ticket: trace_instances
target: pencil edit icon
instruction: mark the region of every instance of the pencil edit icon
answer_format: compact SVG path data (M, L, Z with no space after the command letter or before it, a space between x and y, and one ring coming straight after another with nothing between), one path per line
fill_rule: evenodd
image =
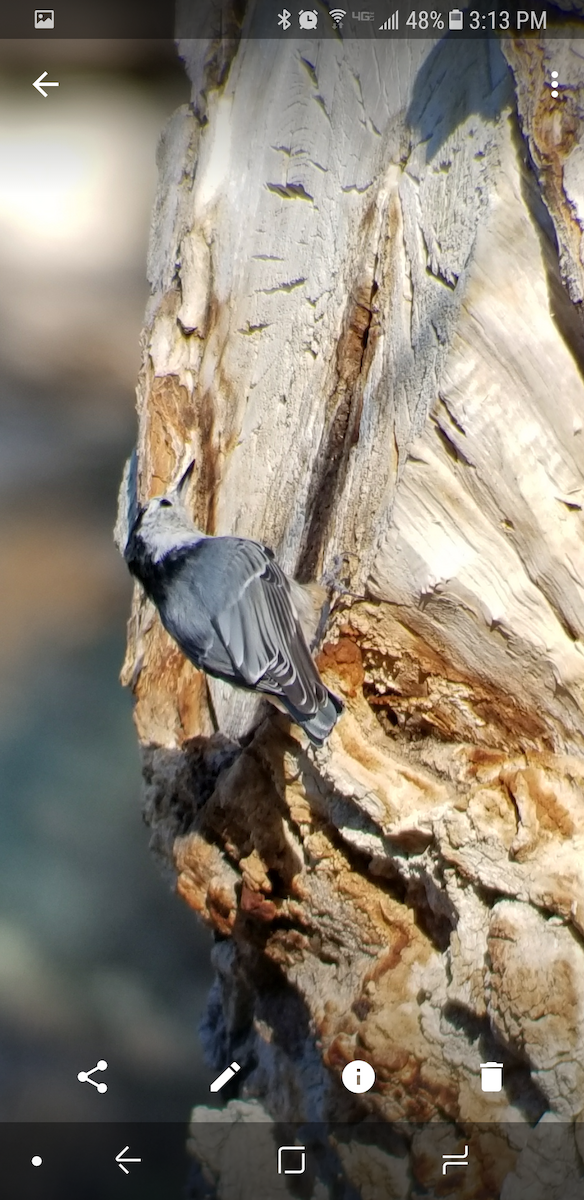
M218 1092L228 1081L232 1079L237 1072L241 1069L240 1066L237 1062L232 1062L230 1066L221 1073L210 1085L210 1092Z

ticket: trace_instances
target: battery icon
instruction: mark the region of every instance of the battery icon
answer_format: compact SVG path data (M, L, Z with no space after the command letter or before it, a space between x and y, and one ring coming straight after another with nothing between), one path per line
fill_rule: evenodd
M463 30L463 11L457 9L449 11L449 30Z

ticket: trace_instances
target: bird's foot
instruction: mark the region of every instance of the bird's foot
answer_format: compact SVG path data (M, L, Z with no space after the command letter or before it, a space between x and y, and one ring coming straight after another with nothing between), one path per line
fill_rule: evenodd
M359 562L359 557L355 552L346 551L338 554L334 557L330 568L322 574L322 586L326 588L329 598L329 611L336 606L342 597L349 597L362 600L366 598L362 595L354 592L347 586L350 578L350 568L347 561L352 558Z

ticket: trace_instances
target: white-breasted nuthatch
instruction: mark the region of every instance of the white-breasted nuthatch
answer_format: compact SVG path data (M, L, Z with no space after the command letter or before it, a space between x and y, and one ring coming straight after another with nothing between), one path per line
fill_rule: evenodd
M253 540L237 536L208 536L196 528L185 507L183 493L193 468L192 462L178 483L166 493L151 500L134 515L123 553L127 564L157 608L163 625L188 659L202 671L235 686L260 693L283 708L316 746L322 746L344 708L342 701L326 688L311 655L307 640L317 623L313 593L283 573L270 549Z

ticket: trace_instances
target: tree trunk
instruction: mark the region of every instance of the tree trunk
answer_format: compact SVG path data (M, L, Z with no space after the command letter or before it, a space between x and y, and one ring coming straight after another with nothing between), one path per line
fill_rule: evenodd
M299 579L340 577L347 591L333 608L318 661L327 683L346 699L346 713L320 752L282 717L195 672L163 631L151 606L136 594L123 679L134 688L146 786L146 809L156 846L176 867L178 893L216 931L217 981L204 1034L210 1061L220 1070L234 1057L247 1072L244 1093L275 1120L406 1122L412 1175L401 1175L389 1153L375 1168L388 1196L409 1196L432 1176L416 1122L450 1121L473 1148L464 1195L497 1195L506 1180L514 1198L557 1195L541 1164L559 1156L540 1131L561 1121L566 1180L578 1176L577 1123L584 1115L584 540L584 232L584 63L579 42L524 40L438 42L340 41L185 43L180 47L193 85L192 106L177 111L163 135L149 267L151 290L139 392L139 495L159 493L192 451L197 459L194 518L206 531L261 538ZM370 1060L378 1076L374 1090L354 1097L341 1086L340 1071L354 1057ZM480 1062L504 1063L504 1091L482 1093ZM356 1150L342 1161L355 1184L374 1168ZM550 67L559 71L560 98L550 97Z

